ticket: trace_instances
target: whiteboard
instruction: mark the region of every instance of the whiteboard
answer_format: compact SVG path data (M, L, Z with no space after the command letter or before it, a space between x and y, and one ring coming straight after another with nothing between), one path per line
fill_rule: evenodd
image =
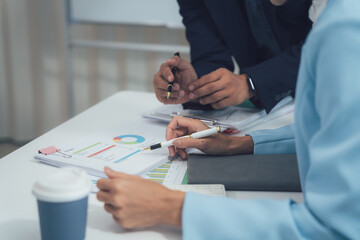
M140 25L161 26L165 26L171 28L183 28L182 19L181 15L179 13L179 7L176 0L69 0L70 14L70 21L75 22L106 23L111 24L131 24Z

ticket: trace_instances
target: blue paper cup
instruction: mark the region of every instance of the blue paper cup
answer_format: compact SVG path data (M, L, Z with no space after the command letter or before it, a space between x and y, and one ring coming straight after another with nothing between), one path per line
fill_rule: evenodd
M37 199L42 240L62 240L66 239L79 240L85 239L87 213L88 193L89 195L91 185L87 175L83 170L69 167L61 169L54 174L38 180L33 187L33 193Z

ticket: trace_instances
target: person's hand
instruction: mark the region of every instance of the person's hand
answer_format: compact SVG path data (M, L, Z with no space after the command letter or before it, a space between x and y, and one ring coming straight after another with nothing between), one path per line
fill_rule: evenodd
M166 61L166 63L162 64L158 72L154 75L153 84L157 99L161 102L165 104L180 104L188 102L190 100L188 96L189 92L188 87L189 83L190 83L198 78L196 73L193 67L189 62L184 59L177 56L174 57ZM169 99L167 99L167 88L168 82L175 82ZM171 66L175 67L176 71L175 76L171 73Z
M181 226L181 216L185 193L178 191L173 191L158 183L143 179L140 177L114 171L109 168L105 168L104 172L110 179L101 179L96 183L99 190L97 194L97 199L105 203L103 208L112 215L114 220L124 228L133 228L146 227L161 224L169 224L179 226Z
M220 68L208 74L193 82L189 85L189 89L190 93L189 97L191 100L198 99L201 104L211 104L212 108L219 109L229 106L237 105L248 99L252 97L251 93L250 93L245 74L237 75L224 68Z
M196 148L207 154L212 155L224 155L245 154L249 154L253 153L254 144L252 140L251 136L239 137L227 136L220 133L214 136L198 139L188 138L184 138L173 141L173 146L169 146L169 153L170 157L174 157L177 152L183 159L187 159L187 154L185 150L187 148ZM174 117L171 121L167 127L166 132L166 139L169 140L204 130L210 128L200 121L200 120L181 117Z

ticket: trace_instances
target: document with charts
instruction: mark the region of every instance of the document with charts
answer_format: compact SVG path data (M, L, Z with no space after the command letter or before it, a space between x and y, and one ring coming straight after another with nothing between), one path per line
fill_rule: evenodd
M180 159L175 160L162 162L155 167L148 171L140 175L142 178L162 184L168 186L181 185L185 179L185 175L187 171L187 161ZM94 193L98 192L98 189L96 185L100 177L90 176L91 184L92 182L91 188L91 192ZM185 184L188 181L186 180Z
M34 158L44 163L60 167L65 166L73 166L83 168L91 175L101 177L105 177L103 170L106 165L115 170L131 174L139 175L160 164L167 161L168 152L167 148L150 151L142 151L145 147L165 140L165 125L149 124L142 122L123 122L113 127L98 133L93 134L82 140L66 146L57 146L56 142L48 144L58 147L60 151L52 154L46 155L39 153Z

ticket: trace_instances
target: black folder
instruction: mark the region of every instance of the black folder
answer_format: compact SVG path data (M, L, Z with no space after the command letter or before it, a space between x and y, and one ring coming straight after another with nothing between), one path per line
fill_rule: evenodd
M188 184L224 184L227 191L228 190L265 191L282 191L301 192L301 187L300 182L296 154L271 154L267 155L245 155L223 156L195 155L190 155L188 161Z

